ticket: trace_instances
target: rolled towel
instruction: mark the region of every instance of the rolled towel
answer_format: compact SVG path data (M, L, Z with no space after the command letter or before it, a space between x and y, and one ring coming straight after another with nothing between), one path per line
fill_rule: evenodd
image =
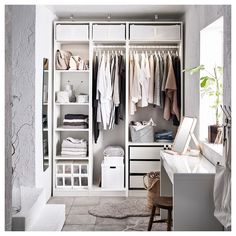
M106 156L111 156L109 157L113 156L117 156L122 157L124 156L124 149L120 146L109 146L105 148L103 153L105 157Z
M66 114L64 118L67 119L84 119L88 118L88 115L82 114Z

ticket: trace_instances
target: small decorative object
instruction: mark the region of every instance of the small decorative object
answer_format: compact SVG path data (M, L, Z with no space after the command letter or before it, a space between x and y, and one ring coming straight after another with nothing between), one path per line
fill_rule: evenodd
M84 65L84 70L89 70L89 60L85 60Z
M76 96L76 102L81 103L88 103L89 101L89 95L85 94L82 94L82 93Z
M58 91L57 94L57 102L60 103L69 103L69 95L67 91Z
M83 70L84 68L84 61L80 58L78 58L78 70Z
M65 90L66 92L67 90L69 97L69 101L71 102L75 102L75 98L74 94L73 85L69 84L70 81L69 80L67 85L66 83Z
M206 70L204 65L199 65L199 66L189 69L187 69L183 70L189 72L192 76L192 74L197 73L201 71L204 71L206 75L200 78L201 94L203 96L213 97L214 98L214 102L211 106L211 108L215 110L215 122L217 122L213 125L208 126L208 142L213 143L214 143L217 137L218 131L218 130L221 126L220 125L220 118L222 114L220 110L220 106L222 102L223 88L222 82L221 78L223 74L223 67L218 66L214 66L213 73L211 73Z

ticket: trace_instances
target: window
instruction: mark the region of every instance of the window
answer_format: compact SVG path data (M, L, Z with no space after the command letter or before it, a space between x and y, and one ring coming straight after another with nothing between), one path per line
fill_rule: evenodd
M200 33L200 64L205 66L205 70L201 70L200 77L208 76L210 77L214 76L214 68L216 68L217 77L219 78L219 87L218 91L220 91L219 98L219 103L222 104L223 94L223 74L221 69L223 69L223 16L217 20L203 29ZM216 108L212 108L212 106L216 105L216 92L217 94L216 84L212 83L208 88L208 92L203 93L204 88L201 87L200 106L200 139L203 141L207 140L208 136L208 125L216 125L216 118L217 114L216 112ZM222 114L220 106L218 110L219 125L222 124ZM202 83L203 79L199 82Z

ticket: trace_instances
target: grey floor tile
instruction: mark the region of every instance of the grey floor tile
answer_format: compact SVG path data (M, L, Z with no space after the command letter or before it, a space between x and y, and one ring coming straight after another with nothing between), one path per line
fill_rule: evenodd
M64 225L63 229L61 230L64 231L94 231L95 229L95 225Z
M88 212L89 206L72 206L69 212L70 215L86 215L90 214Z
M74 199L73 206L87 206L98 205L100 202L100 197L75 197Z
M65 204L67 206L71 206L73 204L74 198L72 197L51 197L48 202L48 204Z
M112 225L126 225L127 223L127 219L125 219L127 218L123 219L107 218L97 217L96 221L96 225L101 225L99 224L107 225L111 224Z
M126 225L119 225L113 224L115 225L111 224L107 224L109 225L95 225L95 231L123 231L126 227Z
M96 217L89 215L68 215L68 216L65 223L67 225L94 225L96 221Z

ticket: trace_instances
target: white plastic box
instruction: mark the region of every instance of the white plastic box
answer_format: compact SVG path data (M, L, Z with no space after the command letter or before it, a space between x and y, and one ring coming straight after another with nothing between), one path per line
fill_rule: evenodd
M108 156L104 156L104 164L117 165L124 164L123 159L124 161L124 157L118 156L110 156L112 157Z
M101 165L102 171L102 188L111 189L123 189L124 187L124 164L104 164L104 160Z
M56 40L61 41L87 41L88 39L88 25L74 25L76 24L70 25L62 24L58 24L56 27Z

